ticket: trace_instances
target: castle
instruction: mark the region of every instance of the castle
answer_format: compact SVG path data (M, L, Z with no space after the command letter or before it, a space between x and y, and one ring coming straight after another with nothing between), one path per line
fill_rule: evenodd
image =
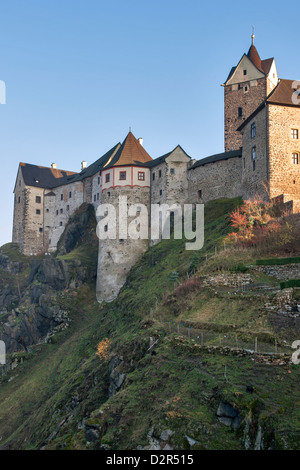
M80 174L58 169L54 163L49 168L23 163L19 165L14 192L13 242L18 243L22 252L28 255L54 251L70 217L83 203L93 204L96 212L98 205L107 203L116 204L120 195L127 195L128 204L144 204L148 206L152 203L204 203L212 199L242 196L244 200L255 195L272 198L280 196L284 202L290 202L295 212L300 211L300 92L300 83L291 80L279 79L274 57L262 61L254 44L254 35L252 35L252 43L247 54L243 54L238 64L232 68L224 84L225 148L225 152L207 157L197 161L192 159L179 145L168 153L153 160L144 148L142 138L137 140L130 131L123 143L118 143L99 159L89 166L83 161ZM114 240L100 240L97 288L98 301L113 300L125 281L127 272L149 245L147 240L129 240L125 238Z

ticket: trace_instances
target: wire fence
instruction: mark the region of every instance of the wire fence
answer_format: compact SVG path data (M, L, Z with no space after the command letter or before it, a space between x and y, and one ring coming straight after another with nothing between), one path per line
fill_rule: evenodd
M278 342L274 337L267 341L257 336L249 336L240 332L228 332L216 331L208 329L199 329L191 326L187 326L182 322L168 321L170 322L163 322L164 328L167 331L171 333L176 333L189 339L195 341L195 343L201 346L212 346L225 347L233 349L238 349L265 354L291 354L292 349L287 342Z

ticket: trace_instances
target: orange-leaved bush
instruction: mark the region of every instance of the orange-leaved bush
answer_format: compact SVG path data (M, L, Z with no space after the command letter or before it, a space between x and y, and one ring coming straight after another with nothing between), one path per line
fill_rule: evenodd
M111 346L110 341L107 337L106 339L101 341L97 346L97 350L96 354L100 359L105 361L109 359L110 349Z

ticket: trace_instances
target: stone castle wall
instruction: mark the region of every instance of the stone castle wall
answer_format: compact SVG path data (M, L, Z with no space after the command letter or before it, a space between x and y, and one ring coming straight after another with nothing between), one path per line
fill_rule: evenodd
M190 203L205 203L209 200L223 198L229 198L241 196L241 182L242 158L238 157L234 157L227 160L223 160L213 163L209 163L203 166L199 166L188 171L188 199Z
M117 187L114 189L104 190L102 194L102 204L113 204L117 211L117 219L116 223L117 233L117 239L113 239L99 240L98 267L96 294L99 302L107 301L111 301L116 298L120 290L124 284L131 268L148 248L149 244L149 240L133 240L128 237L119 239L119 213L118 208L119 200L119 196L127 196L127 205L136 204L144 204L147 208L149 213L150 195L149 188L145 187L123 188ZM133 221L136 217L128 217L128 222Z

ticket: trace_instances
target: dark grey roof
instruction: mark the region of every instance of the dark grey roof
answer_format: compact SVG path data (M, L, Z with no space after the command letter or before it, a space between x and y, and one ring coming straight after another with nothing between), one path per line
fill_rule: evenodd
M144 166L146 166L150 168L152 168L164 162L168 156L172 154L178 147L183 151L188 158L191 158L184 150L180 145L177 145L173 150L151 161L146 163Z
M76 175L76 173L68 171L58 169L39 166L25 163L21 162L20 166L25 184L28 186L39 187L47 189L51 189L53 188L67 183L68 179L71 175Z
M52 168L34 165L21 162L20 165L25 185L47 189L52 189L59 186L83 180L94 175L101 170L115 152L120 146L120 142L95 162L79 173Z
M77 181L81 181L85 179L94 175L100 171L119 148L121 144L117 142L117 144L92 164L90 165L79 173L72 175L68 178L68 183L72 183Z
M213 155L202 159L197 161L190 169L191 170L196 168L200 166L203 166L207 164L213 163L224 160L227 160L231 158L242 157L242 149L237 149L239 150L234 150L226 152Z

